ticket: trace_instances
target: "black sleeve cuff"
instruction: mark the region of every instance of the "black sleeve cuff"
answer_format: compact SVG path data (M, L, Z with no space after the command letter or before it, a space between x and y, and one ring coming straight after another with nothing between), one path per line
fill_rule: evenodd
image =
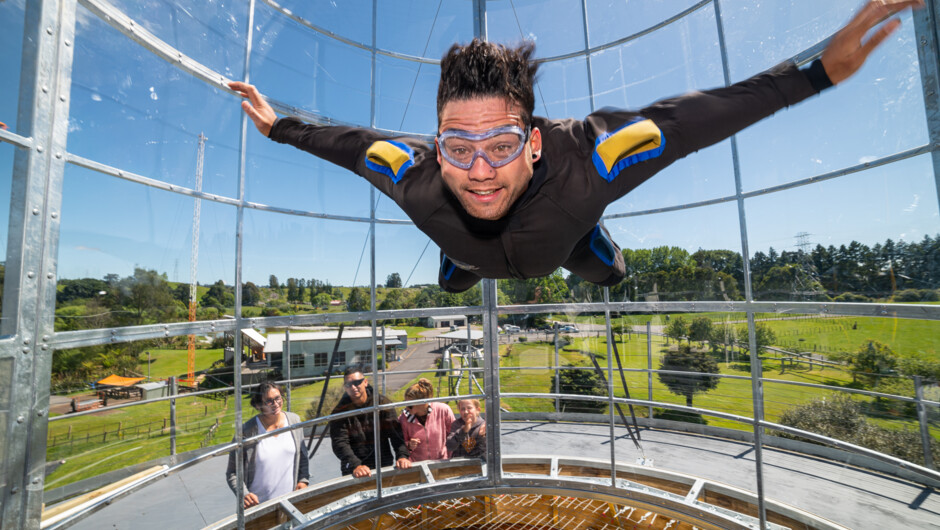
M801 70L806 76L811 85L816 92L820 92L828 88L833 86L833 84L825 70L825 69L820 59L817 59L812 62L810 66L802 69Z

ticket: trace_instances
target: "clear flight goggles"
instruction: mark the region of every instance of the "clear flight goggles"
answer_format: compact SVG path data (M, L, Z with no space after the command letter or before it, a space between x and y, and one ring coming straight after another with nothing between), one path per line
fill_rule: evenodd
M443 158L456 167L466 170L470 169L478 157L482 157L491 167L498 168L508 164L517 158L523 151L531 129L524 130L517 126L501 126L479 133L473 133L458 129L445 130L437 137L436 141Z

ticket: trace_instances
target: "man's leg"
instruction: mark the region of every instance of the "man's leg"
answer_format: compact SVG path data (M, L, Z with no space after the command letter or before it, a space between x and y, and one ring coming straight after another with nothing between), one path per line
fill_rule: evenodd
M606 228L598 224L594 229L584 236L577 244L571 255L563 265L564 268L585 280L601 286L613 286L622 281L625 275L625 266L621 250L612 240Z
M469 271L460 268L441 251L441 264L439 270L439 286L447 292L458 293L465 291L474 286L481 278L481 277Z

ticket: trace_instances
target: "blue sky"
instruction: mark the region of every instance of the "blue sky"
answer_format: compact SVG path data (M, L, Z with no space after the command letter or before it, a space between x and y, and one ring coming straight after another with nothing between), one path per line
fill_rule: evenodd
M79 6L68 139L69 152L155 179L193 188L198 134L207 135L203 190L236 198L240 113L236 97L208 86L144 50ZM738 141L743 189L750 192L854 165L928 142L912 21L904 14L902 27L853 80L740 133ZM812 244L877 243L889 238L915 241L940 231L936 185L929 156L920 157L811 186L746 201L750 251L795 248L797 232L808 232ZM171 280L189 281L193 200L68 165L64 185L59 262L59 278L130 274L135 265L166 272ZM270 97L335 119L369 125L372 107L370 54L312 31L257 1L250 78ZM595 106L640 107L658 99L723 83L714 9L708 5L680 21L627 44L597 53L591 63ZM369 279L368 225L245 210L243 279L266 284L269 276L314 278L338 285L366 285ZM287 146L272 143L251 129L247 142L246 200L315 213L368 217L370 188L362 179ZM732 80L738 80L773 65L829 35L851 16L857 1L755 3L744 0L721 1ZM242 78L247 2L122 1L113 2L141 25L201 63L233 79ZM436 59L454 42L472 38L470 2L425 1L378 2L377 46ZM693 210L613 220L607 225L623 248L647 248L661 245L741 251L736 203L727 203ZM608 215L725 197L734 192L730 142L725 141L675 164L608 208ZM540 58L583 49L580 1L488 1L490 40L506 42L534 39ZM374 123L380 127L420 133L434 132L437 67L379 55L377 60ZM435 283L438 249L412 226L378 225L376 277L380 283L393 271L414 283ZM536 96L536 113L554 118L582 117L592 110L584 58L542 64ZM234 281L236 208L203 200L199 244L198 282ZM663 0L654 2L587 2L591 47L632 34L695 3ZM15 132L22 32L22 0L0 1L0 71L14 74L0 76L0 118ZM280 3L302 17L356 42L371 42L371 0L296 2ZM0 142L0 185L9 190L14 147ZM376 210L380 218L406 219L395 204L381 196ZM9 204L0 205L0 235L5 239Z

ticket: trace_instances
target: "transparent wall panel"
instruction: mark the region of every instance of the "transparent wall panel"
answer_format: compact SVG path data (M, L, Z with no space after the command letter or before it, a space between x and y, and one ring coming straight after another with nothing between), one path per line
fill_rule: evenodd
M453 43L468 43L473 37L471 3L459 2L443 2L432 0L411 0L403 2L377 2L376 46L380 49L413 56L434 59L440 59Z
M194 2L183 5L157 0L142 2L126 0L117 0L112 4L131 18L134 22L184 54L224 76L235 79L241 76L244 65L244 54L248 13L248 3L232 1L205 3Z
M435 103L440 72L439 66L398 59L378 54L376 58L376 110L375 121L376 127L396 131L405 131L432 135L436 133L437 120Z
M487 2L487 40L515 46L524 40L533 41L537 44L536 53L537 57L549 57L583 50L585 46L583 16L581 2L577 0L552 0L548 1L526 0Z
M67 166L63 191L62 220L58 261L57 331L182 321L186 321L189 295L194 199L118 179L74 166ZM197 319L215 319L233 310L234 297L230 290L234 280L234 239L235 208L202 200L200 220L198 278L201 310L197 314ZM220 281L229 292L212 307L204 306L209 286Z
M724 85L723 79L714 10L710 7L706 7L649 34L616 47L600 51L592 55L592 70L596 109L608 106L621 108L638 109L659 100L692 91Z
M371 57L370 53L327 36L303 25L265 4L259 3L256 8L251 74L252 82L267 96L339 121L366 125L370 124Z
M938 231L935 179L929 154L809 186L805 186L747 200L748 231L754 299L773 300L900 301L918 301L918 297L906 298L900 291L911 289L930 290L935 284L934 274L927 265L935 254Z
M185 377L187 360L186 335L161 340L111 344L55 351L53 355L52 386L46 460L57 464L47 476L45 487L47 491L123 468L168 457L174 444L176 455L204 447L228 442L233 434L234 405L230 391L176 399L175 414L170 400L166 400L97 412L101 408L173 395L169 377ZM203 348L200 336L196 357L196 371L207 370L212 363L222 358L222 349ZM115 375L126 379L117 381Z
M5 143L0 143L0 190L9 193L11 189L13 168L13 160L15 152L15 147ZM0 201L0 250L2 250L3 273L5 278L6 274L7 248L10 212L11 205L10 201ZM14 318L13 314L3 316L2 311L2 295L4 291L4 280L0 278L0 319L7 318ZM11 285L11 289L16 288Z
M671 0L657 0L641 2L621 2L614 0L586 2L588 27L591 48L621 39L647 29L669 18L674 16L698 3L694 0L675 1Z
M364 45L369 45L372 40L372 22L373 4L372 0L351 0L340 2L333 0L288 0L277 2L292 13L318 26L345 38ZM266 4L262 9L270 9Z
M249 123L245 171L246 179L245 192L246 200L255 203L306 212L331 215L339 215L369 218L369 184L366 180L343 168L288 145L279 144L261 135Z
M24 5L19 2L2 2L0 6L0 47L5 51L0 57L0 70L5 73L0 80L0 93L5 94L4 98L0 99L0 122L4 123L10 132L16 132L20 129L17 121L18 109L18 101L23 45L24 23Z
M658 214L607 220L605 224L613 239L623 249L627 274L625 280L611 289L610 301L647 301L744 300L743 265L740 256L739 220L736 202L729 202L710 206ZM694 229L703 219L709 219L708 230Z
M821 3L810 0L795 0L787 2L775 2L758 8L746 0L726 0L721 2L722 16L730 71L733 80L742 79L769 68L799 53L832 35L849 20L862 4L853 0L839 0Z
M380 309L399 309L433 307L437 301L434 296L438 288L438 276L440 264L440 250L429 238L412 225L398 225L376 224L376 250L375 279L377 287L398 285L407 291L407 296L390 300ZM377 293L377 305L386 299Z
M818 314L803 315L762 315L757 324L770 330L772 346L761 353L765 381L763 394L765 414L768 421L866 448L921 466L925 465L924 433L934 463L940 456L940 433L935 417L936 386L923 378L916 382L914 375L925 376L940 359L937 339L940 328L936 321ZM764 449L768 498L784 500L797 494L785 480L774 480L782 462L805 470L805 483L799 487L821 488L833 481L860 481L850 466L820 464L808 465L810 457ZM841 514L841 523L863 528L865 518L874 516L870 503L849 499L836 512L827 499L802 498L800 507L831 519L836 513ZM801 436L771 431L771 435L787 437L790 444L804 442L797 449L810 455L822 450L844 454L843 458L851 464L868 465L866 456L811 444ZM866 474L860 487L868 491L885 491L879 475ZM916 398L918 385L927 402L923 403L927 412L922 422L918 419ZM880 393L875 396L857 391ZM851 514L842 514L847 507Z
M281 287L276 297L270 292L269 299L258 302L264 316L323 312L310 303L308 283L315 281L333 286L334 300L341 299L346 305L331 305L329 311L360 311L369 309L369 289L369 276L368 223L321 220L246 209L244 223L244 239L242 269L242 279L260 285L270 285L273 275ZM299 299L301 279L304 283L303 300ZM351 297L350 290L354 285L356 293Z
M843 83L749 128L738 135L742 182L745 191L760 189L868 162L929 143L913 24L909 14L903 14L901 28L878 49L856 75ZM742 79L745 75L734 76L735 81Z
M580 118L587 116L591 111L591 104L587 81L587 69L585 57L577 57L570 59L542 63L539 68L535 89L535 110L533 114L553 119Z
M152 54L79 6L81 24L77 25L70 108L68 148L70 152L127 171L194 189L197 164L198 140L200 133L207 137L204 159L203 191L231 196L235 194L240 111L236 99L206 85Z

